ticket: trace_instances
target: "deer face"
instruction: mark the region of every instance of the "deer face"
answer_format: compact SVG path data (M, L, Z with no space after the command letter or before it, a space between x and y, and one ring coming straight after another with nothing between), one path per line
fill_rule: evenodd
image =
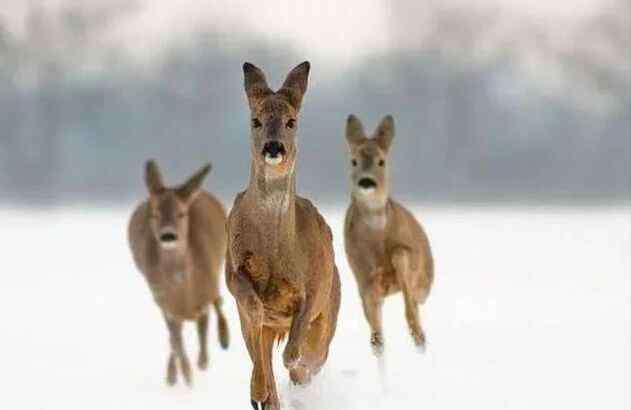
M371 138L366 138L361 122L352 114L347 121L346 137L349 146L350 160L351 193L355 198L367 204L376 206L385 204L389 194L388 179L388 153L394 134L394 123L392 117L388 116L384 118Z
M251 152L256 171L263 171L265 175L273 178L284 176L291 173L294 168L297 150L296 143L296 133L298 126L298 116L302 99L307 87L307 81L310 67L308 62L304 62L291 71L280 89L274 93L269 87L264 74L260 69L249 63L245 63L243 67L245 80L244 85L250 108L251 146Z
M149 193L149 214L151 231L156 241L163 250L181 250L185 248L187 243L189 223L188 211L198 194L203 180L210 170L210 165L206 165L183 184L174 188L166 188L156 161L148 161L145 170L145 180Z

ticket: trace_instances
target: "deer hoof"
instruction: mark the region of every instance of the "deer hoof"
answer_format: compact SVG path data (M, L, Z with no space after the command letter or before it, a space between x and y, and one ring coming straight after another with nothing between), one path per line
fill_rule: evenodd
M177 382L178 376L177 371L176 360L175 356L171 355L168 361L167 376L166 381L168 386L174 386Z
M208 359L208 355L205 353L200 353L198 357L198 368L201 370L207 370L209 361Z
M426 340L424 335L422 331L421 332L417 332L413 331L411 334L415 345L418 352L424 354L426 351Z
M251 405L254 410L280 410L280 406L276 404L273 404L269 402L260 402L253 400L250 401Z
M309 383L311 379L311 373L306 366L296 366L290 370L290 379L294 385L305 385Z
M296 367L299 363L301 359L301 355L299 349L292 346L288 345L285 350L283 354L283 358L284 364L287 369L292 369Z
M382 355L384 351L384 344L382 335L379 333L373 333L371 337L371 345L373 352L374 355L378 357Z

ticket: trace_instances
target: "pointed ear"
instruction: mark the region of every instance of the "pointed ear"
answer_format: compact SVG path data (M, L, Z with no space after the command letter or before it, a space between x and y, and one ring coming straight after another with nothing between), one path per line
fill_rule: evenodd
M262 70L250 63L246 62L243 66L244 78L244 86L250 107L252 110L260 100L266 96L273 93L269 87L265 75Z
M205 178L211 170L211 165L212 164L208 163L193 175L183 184L178 188L177 187L177 192L180 197L186 201L190 201L195 198L198 193Z
M346 138L350 148L364 141L366 138L362 123L355 115L352 114L347 117L346 132Z
M306 92L308 84L308 78L310 70L310 62L305 61L294 68L288 75L282 87L278 91L277 93L285 96L289 102L296 110L300 109L301 104L303 97Z
M390 115L385 116L377 128L375 135L375 139L380 148L385 151L389 150L391 143L394 137L395 130L393 117Z
M159 168L156 161L152 159L147 161L145 165L145 183L147 187L150 194L154 195L158 194L164 190L164 184L162 176Z

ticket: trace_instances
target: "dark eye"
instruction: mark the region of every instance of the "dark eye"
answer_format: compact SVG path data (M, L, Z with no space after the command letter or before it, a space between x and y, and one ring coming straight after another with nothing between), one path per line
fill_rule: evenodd
M383 159L379 161L378 164L381 168L382 167L385 165L385 161Z
M185 213L179 212L181 213L177 213L177 215L176 215L178 219L181 219L185 217L186 215Z
M353 167L357 166L357 161L356 159L352 159L351 162L351 163Z
M257 118L253 118L252 121L252 125L254 128L258 128L262 126L262 124Z
M286 124L286 127L290 129L293 129L295 126L295 119L289 119Z

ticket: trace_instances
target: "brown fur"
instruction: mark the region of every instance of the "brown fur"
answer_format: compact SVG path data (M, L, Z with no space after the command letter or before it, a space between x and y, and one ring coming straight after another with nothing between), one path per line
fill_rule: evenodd
M340 300L340 281L334 259L331 230L311 202L295 194L296 132L300 105L307 86L309 64L305 62L292 70L279 92L271 91L261 70L248 63L244 64L245 88L252 115L251 176L248 188L237 196L228 220L228 251L226 267L227 285L237 302L244 339L254 366L251 382L251 399L254 406L260 401L264 409L277 410L280 406L272 366L272 346L275 340L280 341L287 333L288 339L283 355L284 363L293 382L301 384L308 382L313 374L317 373L326 360L330 343L334 335ZM271 141L283 143L285 152L280 163L269 164L264 154L265 144Z
M383 350L381 307L385 296L401 291L404 297L407 321L415 344L422 350L425 346L425 336L419 319L418 306L427 299L433 280L433 261L427 236L418 222L410 212L389 197L388 164L388 153L394 134L394 122L391 116L385 117L372 138L367 138L358 119L351 115L348 120L346 137L350 148L351 166L352 199L346 215L345 226L345 248L350 265L356 278L366 317L371 329L371 343L375 354L380 355ZM359 184L365 177L377 183L372 191L366 192Z
M208 365L207 337L209 305L213 304L218 317L219 340L223 348L227 348L229 340L227 323L222 311L219 290L219 276L226 249L226 213L220 202L210 194L200 189L203 180L211 168L207 165L182 185L175 188L165 188L159 169L154 161L147 161L145 177L150 196L137 207L131 218L128 231L129 241L135 263L146 279L156 302L162 311L170 334L171 350L167 372L167 381L171 386L177 382L177 363L179 363L186 382L191 385L192 379L189 361L184 350L181 332L184 320L196 321L200 345L198 365L203 370ZM166 234L177 235L177 240L166 244L172 247L168 249L161 237Z

